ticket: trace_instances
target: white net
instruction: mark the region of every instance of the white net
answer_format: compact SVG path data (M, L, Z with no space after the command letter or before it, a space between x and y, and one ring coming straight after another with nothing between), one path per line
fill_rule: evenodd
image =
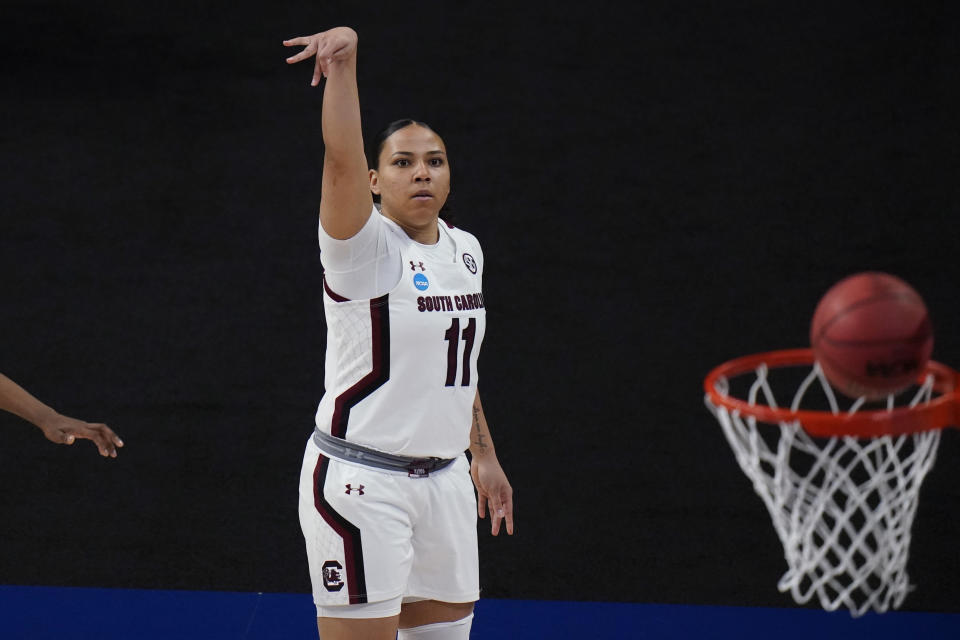
M906 570L913 522L922 481L934 463L941 430L894 436L811 438L797 422L782 422L777 425L759 423L756 419L711 403L708 397L707 403L719 421L740 465L767 507L783 547L788 569L777 584L780 592L789 592L797 603L806 603L816 595L822 608L832 611L845 606L855 618L872 609L880 613L900 606L911 587ZM819 365L815 364L792 397L791 409L798 410L811 390L820 389L829 408L836 416L842 410ZM766 364L759 367L746 395L748 403L777 407ZM909 406L931 401L933 376L909 396ZM727 396L729 381L721 377L716 390ZM854 413L864 405L862 399L843 411ZM886 406L892 410L895 398L889 397Z

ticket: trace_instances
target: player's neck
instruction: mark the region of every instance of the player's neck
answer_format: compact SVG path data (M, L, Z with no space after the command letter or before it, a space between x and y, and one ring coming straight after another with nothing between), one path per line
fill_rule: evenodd
M436 218L421 226L413 226L393 216L386 212L382 212L385 216L394 222L414 241L426 245L435 245L440 239L440 232L438 222Z

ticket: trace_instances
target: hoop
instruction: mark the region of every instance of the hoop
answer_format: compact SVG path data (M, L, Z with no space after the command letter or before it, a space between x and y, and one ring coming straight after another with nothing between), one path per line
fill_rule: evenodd
M768 423L798 423L811 435L822 437L842 436L873 437L913 433L959 425L960 421L960 374L949 367L938 362L930 361L925 372L918 377L918 382L924 378L931 381L933 390L941 394L918 406L893 408L891 396L889 408L842 413L827 411L815 411L755 404L727 395L726 379L765 367L778 367L815 365L812 349L791 349L754 354L731 360L713 369L704 379L704 388L709 402L718 407Z
M816 597L826 611L846 607L855 616L899 607L912 588L907 571L912 524L916 513L922 481L934 465L942 429L959 421L960 375L945 365L930 362L909 393L886 397L886 408L872 409L863 397L844 408L809 348L759 353L729 361L711 371L704 380L705 402L717 419L742 471L766 506L783 547L788 569L776 585L781 592L789 592L799 605ZM776 399L795 373L805 376L792 395L789 408L779 408ZM750 384L742 400L730 394L731 381ZM821 406L824 401L830 410L810 410L803 406Z

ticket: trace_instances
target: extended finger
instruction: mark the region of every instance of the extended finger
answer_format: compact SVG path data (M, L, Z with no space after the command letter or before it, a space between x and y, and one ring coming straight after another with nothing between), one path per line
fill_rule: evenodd
M497 536L504 516L504 512L503 505L498 498L496 499L490 498L491 524L491 532L493 536Z
M480 519L486 518L486 502L487 498L486 494L478 491L478 497L477 501L478 509L478 515Z
M321 62L321 58L318 54L315 63L313 76L311 82L311 86L316 86L318 85L323 74L322 66Z
M512 496L508 494L504 502L503 506L506 528L506 530L509 535L513 535L514 531L514 509Z
M311 43L311 37L296 37L282 41L284 46L303 46L307 45Z
M298 53L287 58L286 60L288 64L293 64L311 58L316 52L316 44L311 42L305 49Z

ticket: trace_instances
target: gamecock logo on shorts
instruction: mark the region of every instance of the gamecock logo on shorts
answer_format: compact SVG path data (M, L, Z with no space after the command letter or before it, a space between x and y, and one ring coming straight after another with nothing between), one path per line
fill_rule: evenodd
M338 592L343 588L344 584L342 576L342 566L337 560L329 560L324 563L322 567L322 573L323 583L326 589L331 592Z
M476 274L478 269L477 264L473 256L468 253L464 253L462 256L463 261L467 268L472 274Z

